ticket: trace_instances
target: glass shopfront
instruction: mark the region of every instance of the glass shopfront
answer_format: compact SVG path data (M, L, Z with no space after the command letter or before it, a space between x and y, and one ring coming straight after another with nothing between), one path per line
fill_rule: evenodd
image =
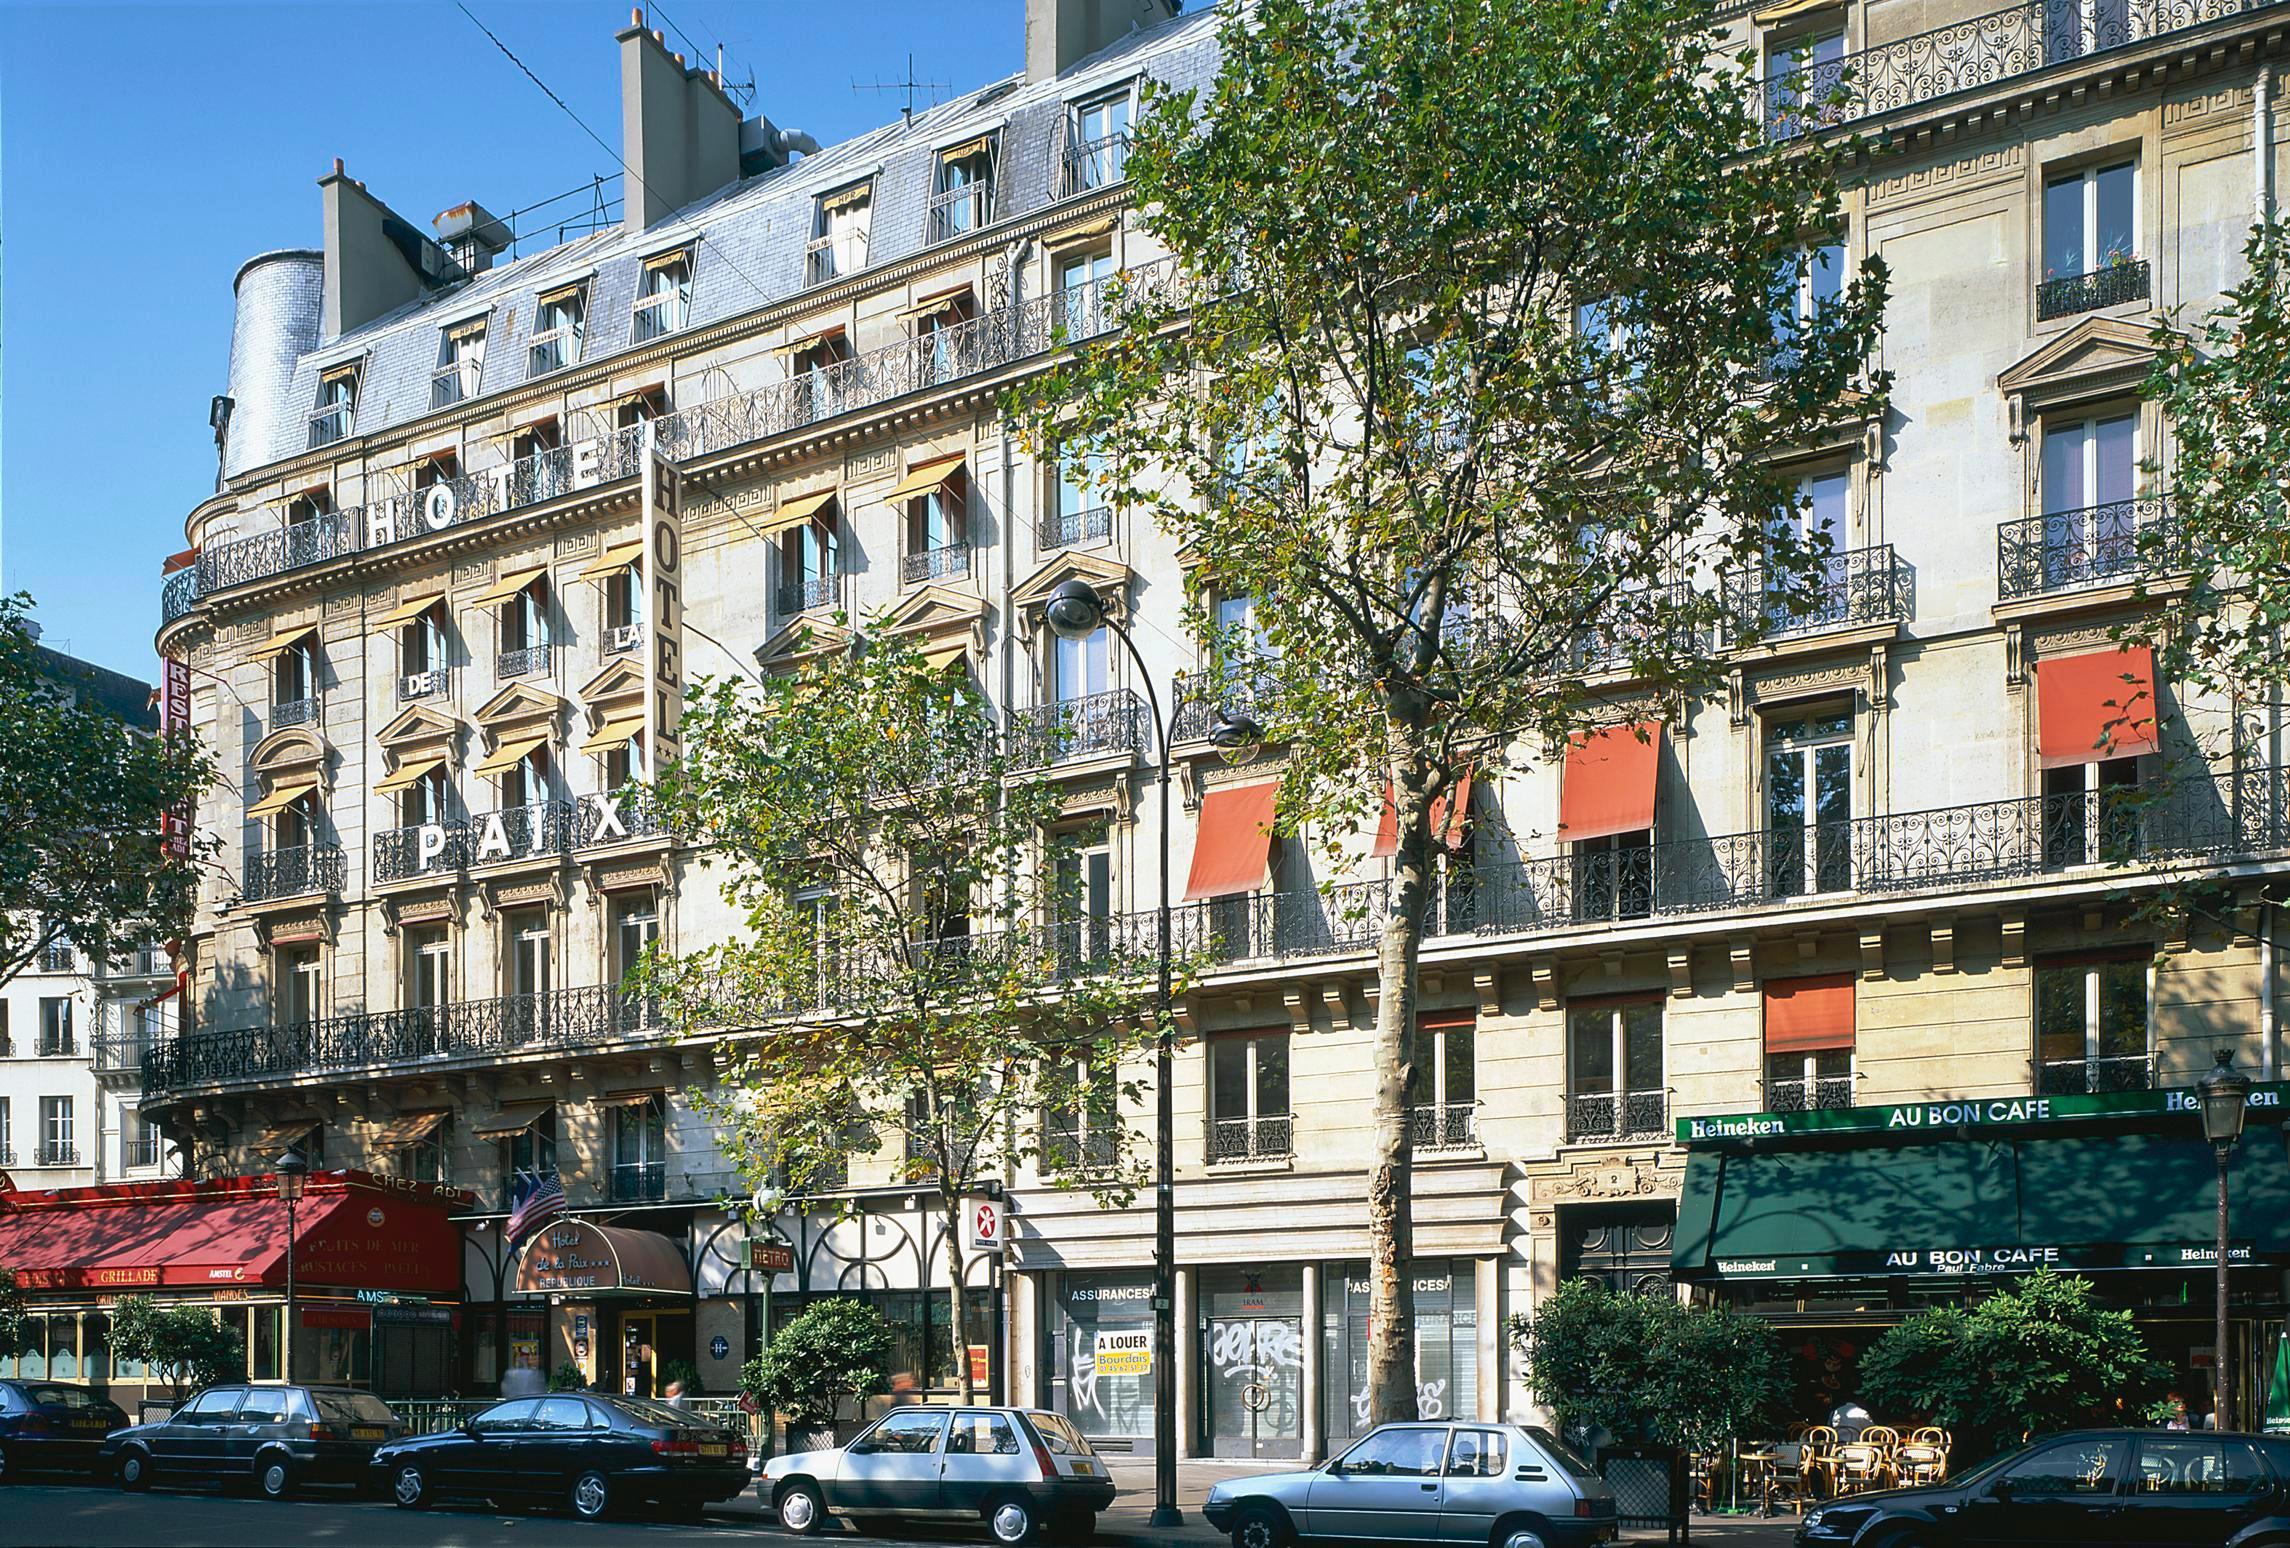
M1415 1321L1418 1412L1421 1419L1476 1418L1478 1321L1472 1261L1417 1261L1412 1266L1412 1308ZM1373 1428L1368 1417L1370 1306L1368 1265L1357 1262L1331 1265L1325 1271L1323 1414L1330 1449Z
M1210 1456L1298 1457L1302 1450L1302 1271L1300 1265L1273 1265L1260 1268L1214 1268L1201 1270L1199 1295L1203 1439Z
M1059 1277L1052 1295L1046 1335L1050 1346L1045 1364L1051 1375L1051 1407L1074 1423L1100 1450L1149 1452L1154 1432L1154 1362L1152 1280L1150 1273L1102 1274L1067 1273Z

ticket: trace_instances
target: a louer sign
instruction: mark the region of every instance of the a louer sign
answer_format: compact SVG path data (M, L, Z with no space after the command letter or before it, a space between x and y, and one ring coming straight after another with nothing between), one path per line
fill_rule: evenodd
M2028 1127L2126 1117L2188 1115L2200 1112L2200 1096L2193 1088L2108 1093L1959 1100L1790 1112L1679 1118L1676 1125L1679 1144L1707 1144L1809 1135L1940 1132L1960 1130ZM2290 1081L2254 1085L2247 1100L2253 1117L2274 1117L2290 1108Z

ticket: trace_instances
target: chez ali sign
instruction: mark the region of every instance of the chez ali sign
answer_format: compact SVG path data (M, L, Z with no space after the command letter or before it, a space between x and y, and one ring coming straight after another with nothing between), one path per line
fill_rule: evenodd
M1676 1139L1684 1145L1750 1141L1798 1136L1933 1133L1943 1137L1962 1131L2036 1127L2121 1118L2191 1116L2200 1114L2200 1094L2192 1088L2107 1093L1956 1100L1792 1112L1679 1118ZM2253 1119L2275 1119L2290 1107L2290 1082L2254 1084L2247 1100Z

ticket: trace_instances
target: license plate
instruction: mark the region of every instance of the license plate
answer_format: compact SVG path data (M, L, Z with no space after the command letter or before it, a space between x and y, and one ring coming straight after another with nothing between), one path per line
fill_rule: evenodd
M1085 1460L1076 1460L1071 1464L1076 1474L1084 1476L1094 1476L1095 1470L1093 1463Z
M108 1423L101 1419L82 1419L74 1421L74 1428L82 1430L95 1431L104 1431L108 1429Z
M352 1426L350 1433L353 1440L371 1440L378 1441L386 1438L386 1431L384 1427L376 1426Z
M704 1457L721 1458L728 1456L729 1452L728 1446L724 1444L701 1443L699 1447L699 1454Z

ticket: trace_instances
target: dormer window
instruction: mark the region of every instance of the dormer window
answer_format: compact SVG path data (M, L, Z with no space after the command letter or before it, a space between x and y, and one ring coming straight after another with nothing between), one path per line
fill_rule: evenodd
M930 210L928 241L936 243L982 228L992 221L995 165L994 138L988 134L940 152L936 186Z
M315 409L310 422L308 446L315 449L343 440L351 434L354 422L359 380L358 368L355 364L327 370L321 377Z
M528 362L528 376L536 377L580 362L585 326L586 287L582 282L544 293L537 298Z
M664 388L650 387L631 394L617 402L614 407L614 422L617 429L634 429L649 421L662 418L669 412L667 396Z
M817 285L858 272L866 266L871 222L871 181L818 196L813 235L806 252L806 284Z
M477 396L481 382L487 321L481 317L442 329L438 361L432 377L430 407L434 410Z
M632 342L641 342L680 331L688 323L692 284L692 251L687 248L645 260L633 312Z
M1120 92L1076 104L1072 110L1069 140L1064 163L1064 196L1069 197L1111 186L1125 179L1131 117L1131 96L1126 86Z

